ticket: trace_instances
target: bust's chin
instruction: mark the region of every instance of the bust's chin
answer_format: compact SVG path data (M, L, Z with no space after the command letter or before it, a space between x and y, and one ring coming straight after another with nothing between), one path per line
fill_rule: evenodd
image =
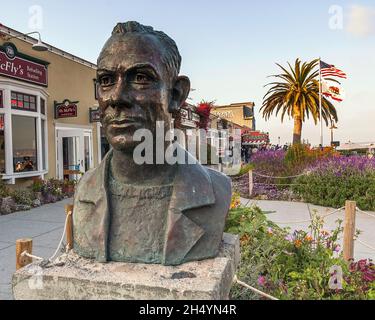
M108 139L111 146L112 146L114 150L123 152L124 153L133 153L135 147L141 142L137 141L132 141L134 140L130 137L120 136L116 136L109 139Z

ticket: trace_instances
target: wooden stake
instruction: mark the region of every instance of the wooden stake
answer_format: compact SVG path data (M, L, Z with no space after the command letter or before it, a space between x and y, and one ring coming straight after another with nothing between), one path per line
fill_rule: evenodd
M354 257L354 247L355 225L356 205L356 201L346 201L345 206L344 232L343 241L343 255L345 260L348 261Z
M18 270L23 267L31 263L32 263L32 258L25 256L21 256L21 254L25 251L30 254L32 254L32 239L18 239L16 242L16 270Z
M253 185L254 187L253 180L253 171L251 170L250 169L248 173L249 175L249 195L251 198L253 191Z
M67 204L69 205L65 205L65 212L68 216L67 215L66 234L67 249L70 250L73 248L73 205L71 204Z

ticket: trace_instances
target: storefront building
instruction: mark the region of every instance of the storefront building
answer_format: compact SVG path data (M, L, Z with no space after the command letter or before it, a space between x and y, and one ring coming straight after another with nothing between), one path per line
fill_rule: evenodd
M255 104L252 102L243 102L239 103L234 103L229 105L221 106L216 106L212 111L212 113L220 118L237 124L242 127L246 127L252 130L255 130L256 124L255 122L254 109Z
M0 170L4 181L11 184L29 182L35 177L45 178L76 179L80 174L97 165L106 150L102 151L101 144L102 138L97 110L98 106L95 95L95 89L96 65L47 44L48 51L42 52L35 51L32 47L38 41L0 24Z

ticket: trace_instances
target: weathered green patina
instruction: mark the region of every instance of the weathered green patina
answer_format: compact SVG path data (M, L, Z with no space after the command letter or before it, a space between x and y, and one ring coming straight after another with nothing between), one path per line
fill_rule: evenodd
M165 132L170 129L173 112L177 111L184 104L190 90L190 81L186 76L179 76L181 59L175 42L165 34L136 22L118 23L98 58L98 96L101 113L101 120L107 139L113 148L98 167L86 173L78 184L75 196L73 221L74 249L81 256L95 259L102 262L109 261L157 263L168 265L177 265L185 262L215 257L219 250L231 198L231 186L229 178L219 172L204 168L200 163L195 163L188 152L177 146L177 154L182 154L186 163L169 164L167 161L157 163L156 148L168 149L168 145L159 146L155 138L153 145L153 164L137 164L134 158L134 150L141 143L134 138L134 133L139 129L146 129L156 136L157 123L163 123Z

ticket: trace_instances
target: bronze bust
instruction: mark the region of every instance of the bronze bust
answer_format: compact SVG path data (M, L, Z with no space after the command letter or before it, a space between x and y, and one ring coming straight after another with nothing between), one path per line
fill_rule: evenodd
M112 148L97 168L88 171L82 178L77 187L74 199L73 231L74 239L74 251L83 257L95 259L100 262L113 261L177 265L185 262L215 257L218 253L231 198L231 186L229 178L216 171L204 168L201 164L179 163L171 164L156 161L154 154L153 164L136 164L132 153L140 142L135 140L133 135L139 129L146 129L155 134L156 122L164 123L165 130L170 130L172 114L184 104L190 90L190 81L186 76L179 76L181 62L181 58L175 42L164 33L136 22L118 23L102 50L98 59L97 80L99 84L98 94L103 128ZM187 151L182 150L186 160L191 156ZM154 142L154 150L160 147Z

